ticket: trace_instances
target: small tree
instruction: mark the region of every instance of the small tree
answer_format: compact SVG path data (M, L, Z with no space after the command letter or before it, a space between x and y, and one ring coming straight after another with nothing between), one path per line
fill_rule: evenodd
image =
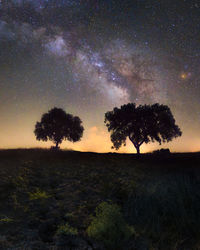
M42 115L41 121L36 123L34 132L37 140L47 141L48 140L53 141L56 145L56 149L58 149L63 140L68 140L74 142L76 142L80 140L83 134L84 129L82 125L82 122L79 117L68 114L63 110L55 107L46 113Z
M140 152L140 146L144 143L152 142L156 141L160 143L163 142L168 142L177 137L183 135L180 129L175 123L174 118L168 106L164 105L155 104L151 105L141 105L137 107L134 103L129 103L129 104L121 106L121 108L114 108L113 111L110 111L105 114L105 123L107 127L109 132L111 132L111 140L113 144L113 148L118 150L122 144L126 145L126 141L127 137L128 137L135 147L138 155Z

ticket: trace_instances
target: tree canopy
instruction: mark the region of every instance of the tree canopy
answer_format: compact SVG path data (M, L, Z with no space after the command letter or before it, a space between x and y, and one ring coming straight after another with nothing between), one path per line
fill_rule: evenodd
M42 115L41 121L36 123L34 132L37 140L47 141L48 140L52 141L56 144L56 148L58 148L58 145L62 143L63 140L68 140L72 142L76 142L80 140L83 134L84 128L83 128L81 119L77 116L73 116L72 114L67 114L63 109L55 107L46 113Z
M136 107L136 103L129 103L118 108L116 106L112 111L108 111L105 115L105 123L107 127L109 132L111 132L111 140L113 144L113 148L118 150L122 145L126 145L126 140L128 137L135 147L139 155L140 152L140 147L143 143L147 143L156 141L160 144L163 142L168 142L177 137L182 135L180 128L175 124L175 120L173 116L169 107L165 105L161 105L157 103L152 105L140 105Z

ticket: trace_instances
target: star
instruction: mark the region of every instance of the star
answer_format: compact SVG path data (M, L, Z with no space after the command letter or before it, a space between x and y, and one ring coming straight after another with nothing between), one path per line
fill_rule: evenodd
M187 74L186 73L182 73L181 75L181 79L185 80L186 78L187 80Z

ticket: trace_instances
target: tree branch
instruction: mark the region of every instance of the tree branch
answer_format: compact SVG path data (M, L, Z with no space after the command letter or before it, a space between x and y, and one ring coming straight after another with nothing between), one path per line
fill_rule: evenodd
M145 140L144 139L141 143L140 142L138 146L141 146L143 144Z
M132 142L136 149L138 146L138 144L133 141L130 136L129 134L129 138L131 142Z

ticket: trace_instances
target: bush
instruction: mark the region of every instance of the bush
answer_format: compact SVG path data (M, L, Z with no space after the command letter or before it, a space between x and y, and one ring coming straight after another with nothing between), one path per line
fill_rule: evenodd
M14 221L14 220L8 217L3 217L5 218L0 218L0 223L9 223Z
M45 199L47 199L51 196L49 195L44 191L39 190L41 189L37 189L37 191L33 193L29 193L29 196L30 200Z
M151 153L158 155L156 154L161 155L169 155L171 153L169 149L167 147L166 149L162 148L162 149L155 150Z
M90 225L87 229L88 236L94 238L95 240L103 242L106 248L109 249L122 249L122 245L123 247L125 243L134 233L134 229L127 224L123 218L119 207L115 204L110 204L106 202L102 202L96 209L95 211L96 213L96 217L94 217Z
M63 225L61 225L59 226L56 233L58 235L77 235L78 233L77 229L72 227L67 223Z

